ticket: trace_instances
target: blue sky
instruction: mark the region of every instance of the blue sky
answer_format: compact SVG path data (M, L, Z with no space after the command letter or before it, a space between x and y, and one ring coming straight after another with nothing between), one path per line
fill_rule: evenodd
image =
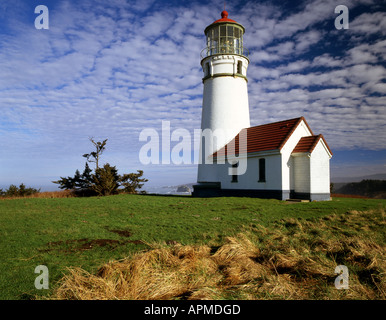
M200 65L200 53L205 45L204 27L221 17L224 1L80 0L1 0L0 5L0 187L22 183L45 190L56 187L51 181L83 169L85 160L81 155L93 150L89 137L99 140L108 139L107 148L101 160L117 166L120 173L134 172L138 169L144 170L149 186L170 185L195 182L197 165L142 165L137 156L144 143L138 140L143 128L153 128L161 133L161 120L170 121L171 129L183 128L192 132L200 127L202 96L202 71ZM332 177L360 176L386 172L386 2L377 0L310 0L306 1L227 1L226 8L230 17L246 27L244 42L249 51L248 84L251 126L304 116L314 132L323 134L334 154L330 164ZM49 30L37 30L33 22L37 16L34 12L36 5L46 5L49 10ZM334 25L336 5L346 5L349 10L349 29L337 30Z

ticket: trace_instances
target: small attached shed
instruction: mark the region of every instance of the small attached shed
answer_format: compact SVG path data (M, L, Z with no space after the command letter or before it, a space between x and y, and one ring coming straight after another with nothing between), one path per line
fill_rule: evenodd
M330 172L329 161L332 156L332 153L325 140L323 135L312 136L304 137L301 138L291 154L292 162L290 171L291 177L291 198L308 199L312 201L317 200L330 200Z

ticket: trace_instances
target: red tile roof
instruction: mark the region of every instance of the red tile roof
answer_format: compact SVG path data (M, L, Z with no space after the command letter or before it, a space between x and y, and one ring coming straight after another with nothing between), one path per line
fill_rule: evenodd
M321 134L316 136L315 135L301 138L296 146L292 152L293 153L300 153L307 152L312 153L312 152L321 138L332 156L332 153L323 136Z
M229 145L233 142L235 145L236 154L239 154L239 144L240 134L243 139L243 130L246 130L247 134L247 144L243 143L240 151L249 153L272 150L281 150L281 149L299 124L304 121L310 132L313 134L304 117L300 117L283 121L276 122L248 128L242 130L232 141L212 155L215 156L229 154L233 154L233 151L228 152ZM248 150L242 150L246 148Z

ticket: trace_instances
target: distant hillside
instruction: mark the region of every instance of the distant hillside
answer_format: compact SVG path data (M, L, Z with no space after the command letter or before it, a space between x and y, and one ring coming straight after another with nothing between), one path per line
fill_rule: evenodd
M386 180L386 173L381 173L377 174L364 176L350 177L336 177L332 176L331 179L331 180L334 184L345 183L360 182L364 180Z
M147 193L152 194L187 194L192 192L194 183L189 183L187 184L170 186L155 186L151 187L145 186L144 189Z
M371 180L367 179L359 182L354 182L345 184L342 186L338 186L334 183L334 189L333 193L336 194L357 195L369 197L371 198L386 199L386 180Z

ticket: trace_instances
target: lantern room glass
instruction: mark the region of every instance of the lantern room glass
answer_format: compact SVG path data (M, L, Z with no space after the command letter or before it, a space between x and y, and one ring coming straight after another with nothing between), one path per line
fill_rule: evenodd
M237 54L242 55L244 54L243 45L243 35L244 31L241 27L234 24L217 24L212 27L208 29L206 34L207 40L206 56L217 54Z

